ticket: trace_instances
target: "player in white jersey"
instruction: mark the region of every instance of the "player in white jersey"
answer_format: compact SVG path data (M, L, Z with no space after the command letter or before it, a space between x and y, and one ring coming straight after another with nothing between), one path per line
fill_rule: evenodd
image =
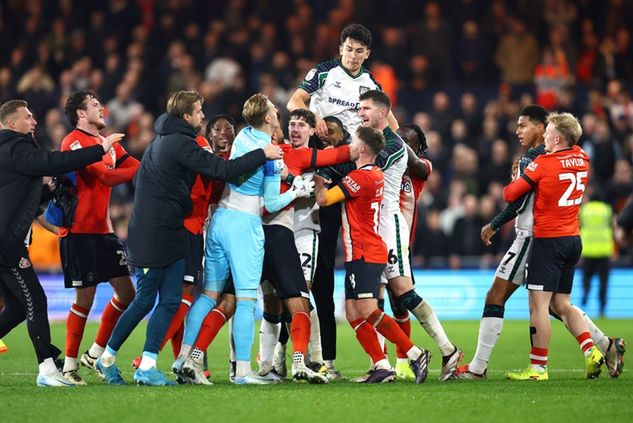
M388 96L376 89L363 93L360 97L360 106L359 115L364 125L382 131L386 141L384 148L378 156L377 162L384 174L384 197L381 205L379 230L388 250L388 261L384 276L394 297L411 312L413 313L426 331L438 345L443 358L440 380L444 381L450 377L455 370L462 356L462 351L451 343L431 306L414 291L408 254L409 229L400 210L399 201L402 178L407 168L408 149L403 140L389 127L387 118L391 105Z
M303 81L289 100L287 107L290 112L296 109L309 109L314 112L317 118L316 129L316 135L323 139L327 139L327 126L323 118L327 116L334 116L340 119L348 133L352 133L362 124L358 114L359 104L359 96L364 92L381 88L372 75L363 65L364 61L369 57L371 50L372 34L367 28L359 24L350 24L341 31L339 52L342 58L318 64L316 68L310 70ZM388 117L391 128L397 129L397 121L390 111Z
M482 228L481 234L482 240L486 245L490 245L492 236L506 223L515 218L515 240L504 256L496 271L493 283L487 294L479 331L477 348L473 360L468 364L459 367L451 379L464 379L479 380L487 378L487 366L489 359L503 328L504 306L516 289L523 284L526 272L526 265L533 236L533 196L531 191L509 205L489 223ZM545 127L548 114L545 109L537 105L527 105L520 113L517 123L516 134L520 144L528 150L522 155L513 171L513 179L518 178L529 164L538 156L545 153L544 138ZM618 377L622 370L626 342L621 338L608 338L582 310L578 309L583 317L589 329L594 342L605 356L611 377Z

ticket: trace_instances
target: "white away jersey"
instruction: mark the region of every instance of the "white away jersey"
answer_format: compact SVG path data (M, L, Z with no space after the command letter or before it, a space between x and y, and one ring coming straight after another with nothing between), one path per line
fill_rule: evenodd
M368 70L363 67L358 76L354 77L341 65L338 59L322 63L309 71L304 80L299 86L311 95L310 110L321 117L332 116L339 118L349 133L353 133L362 123L358 113L359 107L359 96L363 93L370 90L381 90L380 86Z

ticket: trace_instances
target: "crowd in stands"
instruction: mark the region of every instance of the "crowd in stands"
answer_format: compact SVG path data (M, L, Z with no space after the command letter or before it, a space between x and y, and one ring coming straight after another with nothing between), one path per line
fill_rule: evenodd
M513 130L521 106L536 102L551 110L568 111L579 117L583 126L582 147L589 153L592 163L590 194L600 195L618 212L633 191L633 40L633 3L625 0L451 0L437 1L395 0L383 3L375 0L74 0L6 0L0 7L0 103L13 98L24 98L39 122L36 139L45 148L56 149L71 128L62 111L68 94L79 89L92 89L107 108L108 131L126 132L124 147L139 159L154 136L153 121L164 109L169 92L195 88L205 97L204 114L228 113L238 120L243 102L252 94L261 91L283 108L301 80L315 64L338 56L338 34L348 22L364 23L375 35L368 66L392 100L398 121L417 123L426 134L434 170L422 196L414 262L417 266L472 266L493 267L513 235L512 227L504 228L491 247L485 247L479 237L480 228L503 208L502 187L509 181L511 167L520 150ZM125 185L114 189L111 214L119 236L125 240L133 186Z

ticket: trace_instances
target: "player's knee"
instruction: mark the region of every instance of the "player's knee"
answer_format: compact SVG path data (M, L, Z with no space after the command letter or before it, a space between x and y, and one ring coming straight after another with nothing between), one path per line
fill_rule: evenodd
M231 295L223 295L221 301L218 303L217 307L222 310L227 319L234 315L236 306L236 300L235 296Z
M257 298L257 290L256 288L252 289L247 288L245 289L237 289L236 287L236 296L238 303L242 300L256 300Z

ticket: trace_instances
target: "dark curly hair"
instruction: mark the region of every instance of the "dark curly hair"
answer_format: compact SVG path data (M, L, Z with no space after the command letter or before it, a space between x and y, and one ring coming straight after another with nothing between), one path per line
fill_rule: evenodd
M77 126L78 121L77 110L86 110L86 100L92 98L96 98L96 96L92 91L83 90L72 93L68 98L65 105L64 111L70 122L73 127Z

